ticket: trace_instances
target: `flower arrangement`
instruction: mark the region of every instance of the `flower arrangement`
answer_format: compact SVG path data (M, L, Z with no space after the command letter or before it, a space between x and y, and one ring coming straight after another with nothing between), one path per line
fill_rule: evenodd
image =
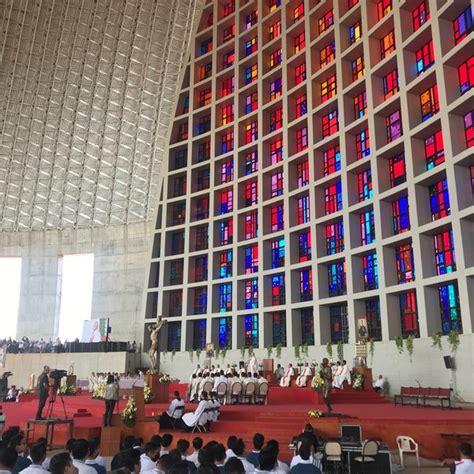
M146 371L146 375L157 375L158 373L158 371L154 368L150 368Z
M101 400L105 399L105 393L106 385L105 381L99 381L96 386L93 392L92 398Z
M136 415L137 409L135 399L132 395L128 400L126 405L122 413L122 419L125 425L129 427L134 427L136 422Z
M150 386L146 383L144 385L144 400L145 404L150 404L153 400L155 397L154 393L151 390Z
M309 418L318 418L322 417L322 412L318 410L314 409L310 409L307 414Z
M160 383L164 384L165 383L169 383L171 382L171 378L169 374L164 373L160 373L159 375L159 379L158 379Z
M312 390L317 391L322 391L324 386L324 382L322 378L318 372L313 378L311 382L311 386Z
M356 390L362 390L364 387L365 376L362 374L357 372L353 372L351 373L352 377L352 388Z
M77 387L74 385L72 385L68 386L65 381L64 383L62 383L59 389L59 394L65 396L71 396L76 395L77 391Z

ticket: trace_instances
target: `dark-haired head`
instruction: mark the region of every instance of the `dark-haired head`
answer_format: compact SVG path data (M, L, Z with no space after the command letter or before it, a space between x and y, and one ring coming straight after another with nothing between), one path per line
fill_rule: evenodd
M245 470L242 462L239 458L233 457L229 459L228 460L224 467L224 473L227 474L245 474Z
M274 449L270 448L271 447L266 447L261 450L258 457L259 461L259 469L265 471L272 471L275 467L277 463L277 455Z
M472 446L468 443L461 443L459 447L459 449L463 457L470 459L472 456Z
M51 458L49 468L51 474L63 474L66 472L67 468L72 466L72 461L69 452L63 452L57 454Z
M163 448L167 448L171 445L173 440L173 436L171 434L167 433L164 433L161 439L161 445Z
M260 433L256 433L253 438L253 444L255 449L257 450L261 450L264 444L264 436L261 434Z
M196 472L196 474L219 474L220 472L219 468L214 464L210 463L206 463L200 465Z
M16 449L9 447L4 446L0 448L0 470L5 471L11 471L15 465L17 460L18 455Z
M222 444L218 444L214 446L212 451L214 455L215 461L218 464L223 464L225 460L226 456L226 450L224 445Z
M33 464L40 465L42 464L46 457L46 445L39 443L35 443L30 449L30 456L32 460Z
M211 448L207 446L202 448L201 448L198 453L198 461L200 465L208 463L212 464L216 461L215 460L212 448Z
M202 449L201 448L203 444L203 439L200 437L195 437L192 442L193 448L196 450Z
M84 460L87 456L89 452L89 445L87 440L83 439L77 439L72 445L72 450L71 452L73 459L78 460Z
M115 383L114 382L115 380L113 375L109 374L107 377L106 383L109 384Z
M233 450L236 455L240 457L241 456L243 456L245 448L245 446L244 442L240 437L236 442Z
M181 439L177 441L177 448L181 453L183 456L186 453L190 446L190 444L188 440L184 439Z

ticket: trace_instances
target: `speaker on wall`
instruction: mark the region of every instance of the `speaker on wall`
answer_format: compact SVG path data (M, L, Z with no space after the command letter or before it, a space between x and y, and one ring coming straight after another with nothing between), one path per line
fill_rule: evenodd
M447 369L453 369L455 368L454 364L454 360L452 356L444 356L444 360L445 366Z

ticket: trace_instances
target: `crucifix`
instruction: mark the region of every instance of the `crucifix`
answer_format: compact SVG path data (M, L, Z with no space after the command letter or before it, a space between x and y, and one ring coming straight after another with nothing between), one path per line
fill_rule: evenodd
M160 315L157 319L157 323L149 326L148 329L150 333L150 338L151 344L148 353L151 363L151 367L159 372L160 370L160 361L159 342L159 333L162 328L167 322L165 319L164 321Z

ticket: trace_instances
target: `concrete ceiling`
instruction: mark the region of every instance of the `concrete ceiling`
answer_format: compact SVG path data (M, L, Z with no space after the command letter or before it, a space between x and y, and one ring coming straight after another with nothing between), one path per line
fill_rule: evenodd
M0 231L21 231L87 227L99 225L122 224L146 220L153 216L158 197L159 172L182 70L186 62L189 40L202 6L203 0L0 0Z

